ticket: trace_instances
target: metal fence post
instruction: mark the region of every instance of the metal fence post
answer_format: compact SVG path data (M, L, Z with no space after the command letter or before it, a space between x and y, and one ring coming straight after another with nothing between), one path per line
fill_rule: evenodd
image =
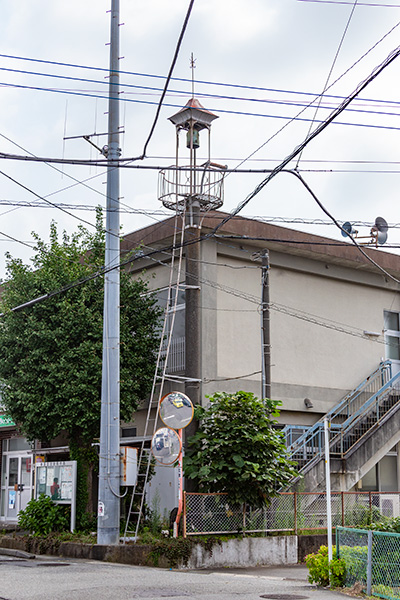
M368 532L368 540L367 563L367 596L371 596L372 580L372 545L373 533L370 529Z
M186 518L187 509L186 498L186 491L184 491L183 494L183 537L186 538L187 536L186 529L186 525L187 521Z
M340 550L339 535L340 527L336 527L335 537L336 547L336 556L338 560L340 557Z
M344 493L342 490L341 495L341 500L342 518L342 526L346 525L345 524L345 514L344 497Z
M296 536L298 532L297 517L297 492L294 492L293 496L294 500L294 532Z

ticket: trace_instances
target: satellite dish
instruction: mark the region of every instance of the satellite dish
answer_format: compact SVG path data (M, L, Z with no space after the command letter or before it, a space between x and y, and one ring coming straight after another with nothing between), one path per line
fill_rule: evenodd
M375 219L375 223L371 230L371 233L376 240L379 245L383 245L387 241L388 233L387 233L389 228L388 224L383 217L378 217Z
M160 402L160 418L167 427L174 429L182 429L189 425L193 418L194 408L193 410L193 405L189 397L181 392L172 392L163 396Z
M151 451L156 460L162 465L166 465L166 466L174 464L177 460L181 452L182 445L181 440L177 432L173 429L166 427L157 430L153 436L151 443Z
M354 230L352 224L348 221L346 221L342 226L342 230L341 232L343 237L347 237L354 232Z

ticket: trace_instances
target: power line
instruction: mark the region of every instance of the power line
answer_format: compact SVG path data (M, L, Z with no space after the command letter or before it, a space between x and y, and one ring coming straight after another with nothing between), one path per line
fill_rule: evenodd
M368 78L361 83L357 87L339 107L331 113L329 117L310 134L306 138L294 151L263 180L238 206L215 227L211 235L216 233L219 229L242 210L271 180L274 176L283 171L290 161L291 161L316 137L345 109L360 92L364 89L388 66L400 55L400 46L393 50L389 55L379 66L375 68ZM305 186L325 213L336 223L339 229L343 230L339 224L330 213L326 210L298 172L292 170L292 174L296 176ZM397 283L400 283L400 281L392 276L379 265L364 252L351 235L349 237L363 255L382 272Z
M142 160L145 157L148 145L151 139L155 129L160 113L170 80L171 80L172 74L175 67L181 46L187 27L194 3L194 0L190 0L189 6L187 11L181 31L178 39L175 51L173 58L166 80L163 91L160 98L157 108L155 116L147 138L144 144L143 151L141 156Z
M347 69L324 91L326 91L331 88L337 83L347 74L359 63L375 48L387 37L400 25L400 21L399 21L362 55ZM248 159L252 157L264 147L268 143L273 139L287 127L307 109L303 108L296 116L284 125L277 131L272 135L257 148L243 161L237 166L241 166ZM318 99L318 95L309 105L310 106ZM361 87L360 92L363 91Z
M279 115L260 113L255 113L247 111L239 111L210 107L209 110L226 114L232 114L240 116L266 118L282 120L286 120L290 122L294 121L323 123L325 121L309 118L296 116L292 117L283 115ZM10 84L6 82L0 82L0 85L20 89L27 89L37 91L41 91L86 97L97 99L105 99L108 97L97 94L90 94L79 92L35 86L30 86L19 84ZM350 122L342 122L336 121L335 124L345 126L363 127L375 129L392 130L400 130L400 127ZM154 105L160 104L154 101L137 100L118 96L114 99L120 102ZM167 103L163 103L163 106L173 108L181 108L182 106L178 104ZM141 156L129 159L132 160L139 160ZM392 116L400 116L396 113L393 113ZM305 106L307 109L311 104ZM356 111L359 112L369 112L367 111Z
M113 269L128 265L138 260L150 259L164 266L170 265L158 259L153 258L154 255L164 252L171 252L182 246L188 245L188 241L181 244L177 244L167 247L154 249L144 255L140 253L123 261L117 266L113 266L106 268L102 267L90 275L70 283L59 289L42 295L10 309L12 313L23 310L43 301L73 289L107 273ZM303 311L276 303L271 303L271 309L287 314L287 315L338 331L338 332L366 339L371 340L355 328L345 325L338 324L337 322L322 318ZM260 301L257 297L237 289L204 278L200 282L212 287L233 295L260 306ZM1 313L0 317L5 316L5 313ZM378 340L372 340L381 343L385 343Z
M292 100L278 100L261 98L230 96L218 94L204 93L198 93L197 96L203 98L210 98L218 100L228 100L255 103L284 105L289 107L296 106L309 106L308 102L296 102ZM0 67L0 71L51 78L71 80L86 83L93 83L107 86L107 82L55 74L30 71ZM163 92L163 98L166 94L166 89L155 87L135 85L133 84L121 84L121 88L145 90L152 92ZM371 103L359 105L364 106L380 104L386 104L392 106L399 106L400 103L393 100L371 99L360 100L361 101ZM330 95L322 93L318 95L320 101L318 108L332 110L332 102L328 105L323 105L322 100L329 98L333 98L339 100L344 100L343 96ZM68 90L64 88L39 88L43 90L56 90L66 92L77 92L91 96L96 93L96 90L88 90L80 89ZM391 113L372 110L368 111L360 107L348 110L352 112L358 112L370 114L378 114L390 116L399 116L398 113ZM301 92L286 90L268 90L271 92L312 96L312 92ZM167 93L171 94L188 95L188 90L173 90L169 89ZM12 87L14 83L2 83L5 85ZM122 93L131 93L124 89ZM171 78L167 80L167 86Z
M43 199L44 203L53 208L58 208L61 210L66 209L71 210L71 208L66 205L54 203L48 201L49 197L67 190L77 185L81 185L90 190L100 195L103 199L106 197L104 193L91 186L87 185L87 182L104 175L103 173L97 174L83 180L79 180L68 173L59 169L52 165L50 161L42 160L30 152L13 140L3 134L0 133L0 136L22 150L29 153L32 160L44 163L56 171L67 177L75 182L73 186L68 186L52 192L44 196L37 196L35 197ZM126 209L130 209L129 205L125 204L120 198L119 204ZM97 211L97 206L92 209ZM146 214L144 210L142 214ZM88 223L86 220L82 222Z
M348 5L353 4L352 2L344 0L296 0L302 2L329 4ZM358 2L358 6L362 6L377 7L400 8L400 4L386 4L376 3Z
M67 210L53 203L44 197L39 195L30 188L26 186L14 178L2 171L0 171L1 176L2 175L14 183L48 204L57 209L82 222L91 226L91 227L95 227L94 224L71 213Z
M344 241L318 242L314 241L302 240L271 238L260 236L234 235L225 235L221 236L218 236L218 239L229 239L233 240L254 241L262 241L270 243L291 244L302 246L311 246L334 247L340 247L349 246L348 242ZM385 244L385 248L400 248L400 244Z
M350 14L343 34L341 38L340 42L330 69L322 92L319 97L319 99L315 108L314 116L314 120L315 120L319 109L322 108L322 102L324 95L328 88L329 82L331 76L338 57L346 35L357 4L357 0L355 0ZM300 161L302 157L302 151L298 156L296 166L298 169ZM308 133L309 135L311 132L314 121L310 125Z
M358 243L351 233L346 232L343 228L335 218L326 208L317 197L299 173L293 172L297 177L303 184L323 211L335 224L341 231L346 233L349 238L363 256L376 267L387 277L396 283L400 284L400 280L393 276L369 256Z
M370 341L374 341L383 344L387 344L387 342L378 340L371 340L364 334L362 330L349 325L345 325L333 320L317 316L295 308L286 306L272 301L270 304L271 309L313 324L327 328L342 333ZM246 292L227 286L206 278L202 278L200 283L219 290L254 304L260 307L260 299ZM152 261L169 268L169 264L156 258L151 258ZM249 312L242 309L240 312Z
M216 81L202 80L195 80L195 85L218 86L231 88L244 89L254 91L293 94L317 97L320 95L315 92L308 92L275 88L269 88L258 86L245 85L234 83L229 83ZM0 52L0 57L24 61L53 65L57 66L68 67L91 70L109 73L107 69L92 66L37 59L29 57L24 57L2 54ZM129 75L147 78L166 79L166 76L146 73L119 70L115 71L121 75ZM360 98L360 101L375 102L380 103L393 102L379 99ZM188 78L183 78L171 77L171 81L177 81L191 84L192 80ZM331 98L343 101L346 97L338 95L324 94L325 98ZM400 24L398 23L371 48L373 48L396 28ZM368 52L359 59L364 58ZM208 94L200 94L203 96L208 96ZM154 88L157 90L161 90L161 88Z

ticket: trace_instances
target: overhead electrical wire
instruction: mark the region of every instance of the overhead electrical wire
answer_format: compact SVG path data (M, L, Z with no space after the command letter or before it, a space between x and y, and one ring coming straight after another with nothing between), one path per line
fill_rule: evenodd
M209 110L226 114L233 114L241 116L247 116L284 120L291 122L295 121L308 122L314 122L323 123L323 121L304 117L296 116L292 117L288 116L260 113L256 113L245 111L240 111L209 107ZM35 86L30 86L18 84L11 84L4 82L0 82L0 85L21 89L28 89L36 91L44 91L71 95L88 97L98 99L106 99L109 97L96 94L92 94ZM361 127L388 130L399 130L400 127L350 122L341 122L337 121L335 125ZM126 102L153 105L159 106L158 102L149 101L118 97L114 99L122 102ZM173 108L181 108L182 106L178 104L163 103L163 106ZM142 154L138 157L129 160L138 160L142 158ZM309 104L304 109L308 108L313 104ZM399 116L396 112L393 116Z
M340 106L332 112L330 116L311 133L307 136L303 142L293 150L291 154L274 169L270 173L238 206L217 225L208 237L212 236L232 218L238 214L278 173L282 172L289 163L316 137L332 122L341 114L357 95L364 89L386 68L400 55L400 46L394 49L383 62L373 70L371 74L362 82L356 88ZM348 235L352 242L366 258L388 277L397 283L400 283L400 281L387 272L366 253L362 249L352 236ZM338 228L344 231L334 217L326 210L298 172L293 169L292 174L296 176L308 190L325 213L334 221Z
M327 88L329 89L335 84L378 45L400 25L399 21L365 53L338 78ZM310 106L318 99L319 95L316 95L316 98L307 106L295 117L291 119L277 132L266 141L269 141L279 133L288 125L295 120L307 120L305 119L300 119L299 115ZM93 67L86 67L64 63L54 63L51 61L45 61L34 59L25 58L22 60L32 60L36 62L55 64L62 64L65 66L72 66L104 71L104 69L100 69ZM243 113L236 111L219 110L219 112L243 114L247 116L268 116L272 118L288 118L286 117L281 117L274 115L258 115L254 113ZM252 153L248 158L252 156L268 142L263 142L265 143ZM12 57L9 55L0 55L10 58L21 58L19 57ZM177 80L189 81L190 80L184 79L177 78ZM348 125L348 123L340 123L336 122L336 124ZM232 84L220 84L223 85L232 86ZM119 73L127 73L124 71L119 71ZM172 106L169 104L164 104L164 106ZM147 102L147 104L154 104L156 103ZM359 124L356 126L363 126L365 125ZM245 88L248 86L239 86ZM52 92L57 90L48 90ZM370 127L374 127L373 125L369 125Z
M34 154L30 152L13 140L1 133L0 136L22 150L29 153L31 160L45 163L48 166L75 182L72 186L68 186L52 192L49 194L42 196L34 195L38 198L42 199L50 207L63 209L62 205L48 201L49 197L62 192L68 190L77 185L81 185L99 195L104 199L107 195L86 183L105 174L102 172L97 174L83 180L79 180L67 172L56 167L50 162L46 160L41 160ZM123 203L121 199L119 201L119 205L128 209L130 208L128 204ZM83 220L86 224L90 223ZM94 208L95 211L98 208Z
M330 88L336 83L357 64L392 32L396 28L400 25L400 22L394 26L383 36L365 53L350 67L338 78L331 84ZM247 157L241 161L238 167L245 162L250 159L263 147L294 120L292 117L287 123ZM81 68L86 68L104 71L104 69L100 69L93 67L86 67L64 63L55 63L51 61L43 61L43 60L15 57L8 55L0 55L0 56L43 63L54 64L62 64L65 66L73 66ZM26 157L15 156L3 153L4 154L0 154L0 158L12 158L20 160L30 160ZM78 161L74 160L70 164L88 164L88 161ZM141 157L127 159L130 161L139 160ZM62 162L62 159L54 160L51 162ZM52 159L45 159L44 162L50 162ZM106 161L98 161L97 164L101 164ZM305 108L296 116L298 117L305 109ZM121 71L119 73L125 73L127 72ZM229 86L233 84L225 84ZM314 101L318 99L318 95L317 97ZM311 102L309 106L313 105Z
M321 104L324 97L325 92L327 91L330 79L342 46L352 19L355 9L358 0L354 0L353 4L352 9L349 16L337 50L324 85L322 93L320 94L314 114L314 119L315 121L319 109L323 108ZM302 157L302 151L297 158L296 168L298 168L300 161ZM311 133L313 122L310 125L308 133L309 134ZM351 108L347 110L352 110Z
M147 138L144 144L142 155L140 158L145 158L147 147L155 130L156 126L164 99L176 64L183 39L194 4L195 0L190 0L188 8L185 17L184 22L179 35L172 61L165 83L164 88L157 106L156 113ZM97 227L94 224L71 213L63 207L56 205L43 196L41 196L20 182L2 171L0 171L0 174L7 178L27 191L35 195L35 197L77 219L93 227ZM21 243L31 248L32 246L5 234L1 234L17 242ZM47 165L59 171L59 169L48 162ZM77 180L71 176L72 179Z
M318 3L326 4L349 5L353 3L346 0L296 0L299 2ZM382 7L395 8L400 8L400 4L387 4L375 3L359 2L358 4L361 6L377 7L382 8Z
M327 319L323 319L302 311L275 303L271 303L271 309L279 312L283 312L293 317L308 321L316 325L320 325L339 332L370 340L360 333L358 335L347 326L340 325ZM97 270L92 274L81 279L70 283L58 289L42 295L34 299L29 300L11 309L11 312L16 312L30 307L36 304L66 292L74 288L84 284L100 276L104 276L109 271L118 267L114 265L107 268L104 267ZM154 249L145 254L139 252L136 256L132 256L125 260L121 261L120 268L138 260L149 259L153 260L159 264L170 266L165 262L158 259L153 259L153 256L161 252L174 251L177 247L188 245L187 241L180 244ZM259 307L260 301L257 297L242 291L204 278L200 282L255 304ZM378 340L371 340L376 342L385 343ZM0 313L0 318L4 316L4 313Z
M399 169L361 169L305 168L297 170L306 173L321 173L326 174L333 173L393 174L400 174L400 162L396 161L363 161L307 160L311 163L325 162L336 164L345 163L353 164L378 164L399 165ZM0 160L14 160L26 162L36 162L48 164L66 164L78 166L91 166L106 167L106 161L102 159L71 159L48 157L40 157L33 155L18 155L4 152L0 152ZM117 159L120 169L147 170L154 170L161 171L166 169L180 171L185 171L190 170L188 166L155 165L141 164L132 164L138 158L125 158ZM223 171L226 176L233 174L251 174L270 173L271 169L250 168L242 169L238 167L226 168ZM79 180L69 175L65 175L77 182L74 185L65 187L46 195L46 197L57 194L94 179L104 175L102 172L82 180ZM261 162L276 162L281 159L246 159L222 159L225 160L241 160L241 165L250 160ZM215 172L216 168L198 167L193 170L203 173L208 170ZM103 196L103 193L90 186L84 186L89 189ZM130 206L126 204L120 203L124 206Z
M195 79L196 85L218 86L256 91L291 94L311 96L314 98L319 96L317 92L308 92L275 88L268 88L264 87L221 82ZM109 73L108 69L84 65L51 61L39 59L2 54L0 52L0 58L6 58L24 61L27 61L58 66L92 70ZM166 75L160 75L120 70L115 71L121 75L129 75L147 78L166 79ZM350 69L361 60L393 31L400 23L397 23L375 44L363 55L358 60ZM360 101L383 103L390 103L393 101L389 101L378 99L360 98ZM185 78L170 77L171 81L177 81L191 84L193 79ZM346 98L340 95L325 94L325 98L331 98L342 101ZM346 69L345 75L348 71ZM200 94L205 96L207 94Z
M367 254L356 240L354 236L343 228L335 218L326 208L311 189L300 174L297 172L293 172L297 177L307 189L323 212L331 219L341 232L346 234L362 255L370 262L387 277L395 282L395 283L400 284L400 280L395 277L383 268Z
M165 83L164 88L157 106L157 110L147 138L144 144L142 155L140 158L145 158L147 148L155 129L159 116L163 101L165 97L172 74L177 61L178 55L189 20L195 0L190 0L181 31L179 35L178 40L172 61ZM91 226L95 226L93 224L72 214L62 207L52 203L44 197L40 196L16 180L7 175L3 172L0 171L2 175L7 177L17 184L47 203L51 204L52 206L61 210L69 215L74 217ZM48 162L47 164L58 171L60 170L58 169ZM76 179L71 176L70 177L76 181Z
M362 330L351 326L342 324L325 317L319 317L296 308L290 307L272 301L270 308L277 311L302 320L334 330L340 333L344 333L364 339L368 339L365 335ZM260 305L260 299L253 295L209 279L207 278L201 278L200 283L234 296L245 300L258 306ZM152 257L152 261L162 266L169 267L169 264L156 258ZM379 340L370 340L382 343L386 343Z
M374 49L388 37L396 28L400 26L400 20L374 44L362 55L333 82L330 85L325 91L327 91L335 85L359 63ZM306 110L304 107L299 113L297 113L296 117L290 120L277 131L266 140L259 146L245 159L239 163L238 168L247 160L251 158L264 147L268 143L274 139L278 135ZM309 106L312 106L313 102L318 101L318 94L315 99L311 102L310 102Z
M304 107L309 105L307 101L301 102L290 100L279 100L262 98L230 96L206 93L199 93L196 97L203 98L210 98L220 100L228 100L255 103L284 105L289 107L296 106ZM396 107L400 105L400 102L392 100L372 99L364 100L360 99L361 104L359 108L348 109L351 112L391 116L400 116L398 113L393 113L374 110L365 110L364 106L370 106L365 102L372 103L372 107L378 104L384 104ZM39 76L50 78L64 79L82 82L108 85L107 82L60 75L0 67L0 71ZM129 89L131 88L143 90L148 90L152 92L163 92L163 98L166 94L166 90L161 88L120 83L120 87L125 89L120 93L127 93L125 88ZM68 90L64 88L39 88L42 90L48 90L64 92L78 92L91 97L97 90ZM331 110L333 103L325 106L321 104L324 99L331 98L343 100L344 96L335 96L322 93L318 96L320 100L318 108ZM188 95L188 90L173 90L169 89L168 94ZM279 90L279 93L300 94L309 96L313 96L313 93L298 92ZM11 82L1 84L10 87L18 85ZM125 100L121 97L121 101Z
M352 326L346 325L325 317L320 317L293 307L286 306L275 302L270 302L270 309L298 319L342 333L370 341L387 345L392 345L384 340L373 339L372 340L366 336L362 330ZM200 283L234 296L245 300L260 307L260 299L246 292L227 286L215 281L205 278L201 278ZM165 267L169 267L169 264L156 258L151 258L151 260Z
M139 157L143 159L146 155L147 148L150 141L154 133L154 132L168 87L170 81L176 64L179 53L183 39L184 35L186 31L189 20L195 0L190 0L189 5L184 21L177 43L172 61L166 80L163 91L159 100L155 116L152 124L147 138L144 145L141 157Z

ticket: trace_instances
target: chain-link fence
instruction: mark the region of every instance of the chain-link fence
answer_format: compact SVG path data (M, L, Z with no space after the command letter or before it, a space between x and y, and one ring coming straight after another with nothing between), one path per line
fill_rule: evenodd
M325 493L290 492L278 494L265 509L253 509L247 506L236 506L229 504L226 494L185 493L184 512L184 527L185 535L218 534L244 532L285 532L302 533L327 529L327 505ZM362 527L385 516L400 516L400 493L358 492L332 492L331 497L332 527L343 526Z
M357 583L361 583L367 594L390 599L400 599L400 534L382 532L349 528L338 527L336 532L337 540L337 556L344 559L346 564L346 586L350 587Z

